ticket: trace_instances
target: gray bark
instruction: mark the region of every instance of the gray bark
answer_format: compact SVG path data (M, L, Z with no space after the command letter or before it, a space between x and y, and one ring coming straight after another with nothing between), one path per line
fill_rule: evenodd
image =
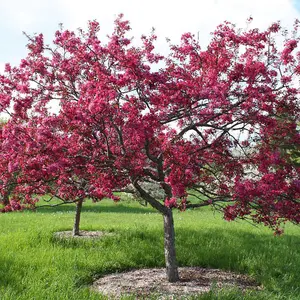
M175 232L174 227L173 214L171 208L170 210L169 208L167 213L163 215L164 221L164 246L165 256L166 270L167 278L169 282L174 282L179 281L179 279L178 268L176 259L175 240Z
M178 267L177 265L175 245L175 234L173 216L172 209L168 208L153 197L146 191L135 181L133 184L135 188L139 193L142 198L146 201L154 208L158 210L163 215L164 225L164 248L165 256L166 270L167 280L170 282L174 282L179 281Z
M81 213L83 201L83 199L79 199L76 204L76 209L74 223L72 234L74 236L78 236L79 234L79 229Z

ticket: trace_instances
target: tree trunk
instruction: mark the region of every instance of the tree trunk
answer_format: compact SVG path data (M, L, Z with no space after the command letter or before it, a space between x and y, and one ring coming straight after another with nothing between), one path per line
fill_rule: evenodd
M74 223L72 235L75 236L79 236L79 231L80 219L82 207L83 201L83 199L79 199L76 205L76 209Z
M179 281L178 269L177 264L176 258L175 243L175 233L174 228L173 215L172 210L168 208L159 201L158 201L148 193L139 185L137 181L131 180L135 188L139 193L142 198L149 203L152 207L156 209L163 214L164 224L164 242L165 258L167 278L169 282L174 282ZM167 191L167 187L164 187L165 191Z
M12 183L8 182L8 183L4 188L4 193L1 198L1 200L0 200L5 207L7 205L10 204L9 198L15 187L16 186ZM3 183L2 180L1 183Z
M174 282L179 281L178 269L177 264L176 258L175 241L175 235L173 218L173 214L171 209L168 209L166 213L163 215L164 221L164 244L165 256L166 268L167 278L169 282Z
M10 203L9 200L9 195L10 195L9 191L5 191L3 197L2 196L2 201L4 206L8 205Z

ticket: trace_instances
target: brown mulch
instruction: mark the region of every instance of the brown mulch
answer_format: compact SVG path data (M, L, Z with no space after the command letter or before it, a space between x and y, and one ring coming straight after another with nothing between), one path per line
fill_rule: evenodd
M211 290L212 286L219 288L228 287L241 289L241 291L248 289L262 289L255 281L244 275L217 269L209 269L197 267L185 267L179 269L180 281L175 283L169 283L166 279L165 268L144 269L134 270L128 272L111 274L103 277L94 282L92 289L97 291L109 297L109 299L120 299L122 295L135 295L135 299L148 299L151 293L157 299L175 299L179 296L179 299L186 299L186 297L195 295L207 292Z
M101 237L114 235L114 233L107 232L101 231L90 231L82 230L79 232L79 236L72 236L72 231L65 231L57 232L53 235L56 237L63 238L99 238Z

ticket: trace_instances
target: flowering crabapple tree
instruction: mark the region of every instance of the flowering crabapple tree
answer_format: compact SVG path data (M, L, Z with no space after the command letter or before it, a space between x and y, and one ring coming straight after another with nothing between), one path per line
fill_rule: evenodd
M288 220L298 224L300 220L300 190L299 167L291 163L290 151L280 151L280 142L299 146L300 138L295 126L299 120L299 88L294 84L300 73L300 54L297 50L299 38L297 21L291 36L285 34L278 22L263 31L256 29L238 30L233 24L226 22L217 27L207 48L203 50L191 34L183 34L179 45L170 45L170 54L165 57L154 51L155 33L142 37L140 46L135 46L129 37L130 25L120 17L115 21L115 28L105 44L98 39L99 25L96 21L89 22L88 30L75 33L61 28L56 32L53 46L44 45L43 35L29 36L28 55L18 67L6 66L5 73L1 76L0 105L2 111L8 110L11 115L8 126L14 135L6 135L10 163L21 175L20 186L14 190L17 204L34 203L33 194L59 194L65 199L114 197L112 192L133 187L140 197L162 214L164 225L164 244L167 278L172 283L179 279L176 257L173 208L184 209L211 205L222 210L226 220L250 217L256 222L261 222L280 232L280 224ZM161 200L147 189L145 183L152 183L161 187L164 196ZM284 46L277 45L276 37L283 34ZM191 203L186 199L191 193L200 201ZM48 107L57 102L59 109L54 114ZM289 118L282 118L287 113Z
M69 203L76 203L76 210L73 229L73 235L79 235L79 228L81 211L83 202L86 197L92 198L95 202L105 197L118 201L117 197L95 182L91 188L92 181L98 180L95 174L82 174L80 170L90 168L90 160L88 165L86 157L92 158L88 148L79 150L74 148L75 146L79 147L76 135L66 135L62 128L63 124L58 118L54 119L50 117L39 121L44 123L44 127L37 128L33 117L25 123L17 124L12 122L12 118L2 131L3 144L2 145L3 170L6 171L1 174L3 191L10 191L11 198L10 203L5 202L4 212L21 209L26 207L33 208L38 200L37 195L46 195L45 201L50 202L54 197L62 202L49 206L56 206ZM55 121L56 127L50 125ZM103 178L101 183L105 184L105 178ZM101 164L104 170L106 164ZM38 208L42 207L47 205L39 205ZM92 163L97 166L97 161ZM109 176L108 170L106 175Z
M60 115L52 115L41 113L38 107L36 112L32 111L29 112L30 117L26 116L24 112L18 111L18 101L13 105L13 112L6 108L4 110L10 117L8 123L3 126L1 132L1 149L0 162L2 171L0 177L2 196L3 212L18 210L25 208L35 208L35 204L38 200L37 196L45 195L44 201L50 202L54 197L62 202L49 206L56 206L69 203L76 203L76 210L73 229L73 235L79 235L79 230L81 211L84 199L88 197L97 202L105 197L116 201L120 199L109 190L109 186L114 180L123 181L120 177L108 181L104 178L111 176L108 169L101 179L101 183L98 179L99 173L95 174L92 170L100 165L103 170L107 167L107 160L103 161L97 160L96 153L92 153L93 149L82 144L78 134L71 134L70 124ZM16 93L18 88L9 85L19 80L20 73L15 68L10 74L9 79L2 77L5 90L10 89ZM85 132L86 128L81 127L81 133L87 138L94 135ZM100 146L96 152L100 154ZM48 205L38 205L39 208ZM10 202L7 196L10 195Z

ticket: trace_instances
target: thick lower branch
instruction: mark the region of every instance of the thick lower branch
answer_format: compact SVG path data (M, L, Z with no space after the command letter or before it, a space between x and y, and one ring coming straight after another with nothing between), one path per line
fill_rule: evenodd
M133 185L142 198L147 202L154 208L158 210L160 213L165 214L167 213L167 208L161 203L144 190L135 180L133 183Z

